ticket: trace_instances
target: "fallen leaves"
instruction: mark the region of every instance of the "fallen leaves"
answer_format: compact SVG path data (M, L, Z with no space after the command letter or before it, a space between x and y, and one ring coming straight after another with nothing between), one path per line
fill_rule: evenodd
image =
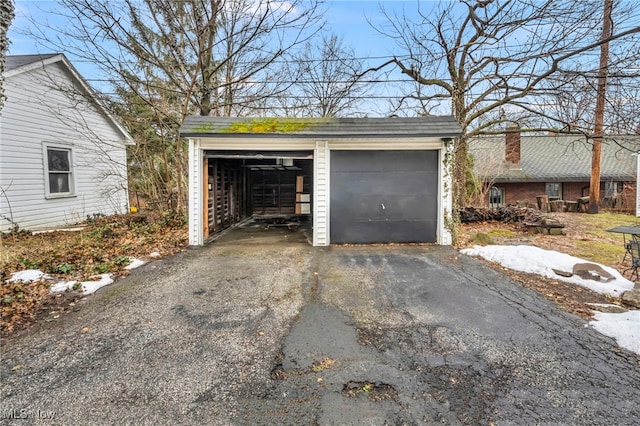
M335 365L337 361L335 359L329 358L324 358L322 361L318 362L314 362L312 366L312 371L317 373L330 368L334 366Z
M8 335L18 327L30 324L46 304L72 306L74 299L55 298L49 294L50 282L36 281L29 283L6 281L13 272L28 269L37 269L59 280L82 282L97 274L110 273L116 276L122 276L130 273L125 268L130 262L130 258L158 257L175 253L183 250L188 246L186 216L175 213L136 215L136 220L131 220L131 214L87 219L85 225L72 231L45 232L34 234L24 232L4 238L2 242L3 254L0 264L0 302L1 310L0 335ZM59 317L57 313L48 315L48 319Z
M4 335L11 333L16 325L23 324L33 318L35 314L49 296L49 290L50 282L43 280L38 280L30 282L17 281L1 283L0 288L0 299L1 303L0 320L0 334Z

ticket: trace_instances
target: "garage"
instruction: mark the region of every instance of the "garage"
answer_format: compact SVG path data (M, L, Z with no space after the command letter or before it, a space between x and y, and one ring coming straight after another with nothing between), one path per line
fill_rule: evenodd
M383 243L436 242L438 179L438 150L404 151L389 150L391 151L332 151L331 156L331 175L330 179L332 187L330 204L331 230L330 239L333 244L350 243L360 244L367 243Z
M447 217L451 214L450 170L447 162L454 138L460 135L460 128L452 116L401 118L322 118L318 119L213 117L188 116L180 130L180 135L189 140L189 241L191 245L202 245L218 234L251 218L267 218L303 219L312 225L312 245L391 243L424 243L451 244L451 233L447 226Z

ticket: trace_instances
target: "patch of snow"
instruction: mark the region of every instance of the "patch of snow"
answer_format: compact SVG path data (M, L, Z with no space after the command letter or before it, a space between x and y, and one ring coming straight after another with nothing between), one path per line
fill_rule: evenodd
M496 262L507 268L519 271L541 275L579 285L599 293L612 295L618 297L625 291L633 289L634 283L626 279L616 269L603 265L599 265L614 277L612 281L604 282L584 279L576 275L565 277L555 274L553 269L571 272L576 263L592 263L570 255L533 246L521 245L507 246L489 245L487 246L476 246L470 249L462 249L461 253L473 256L480 256L490 261Z
M12 273L11 277L8 282L14 282L21 281L26 283L36 281L42 279L50 279L50 277L39 270L25 270L13 273Z
M81 282L82 288L84 294L91 294L101 288L114 282L113 278L112 278L111 274L100 274L101 279L98 281Z
M83 294L91 294L101 288L114 282L111 274L99 274L100 280L98 281L88 281L80 282L80 287ZM64 281L56 284L51 287L50 290L51 293L58 293L73 289L73 287L77 285L77 281L73 281L65 282Z
M32 235L36 235L45 233L62 232L77 232L82 231L86 228L82 227L73 227L71 228L51 229L46 230L32 231L31 233Z
M150 252L150 257L157 258L161 256L161 254L159 252L155 251L151 253Z
M620 307L619 305L603 303L590 303L587 305L591 306L602 307Z
M588 325L604 335L614 338L619 346L634 352L640 355L640 311L636 310L622 313L612 313L594 312L594 320L590 321Z
M51 294L61 293L68 290L71 290L73 287L77 282L78 281L59 281L59 282L51 286L49 290Z
M123 269L130 270L131 270L139 267L147 263L146 261L138 259L132 258L130 258L132 262Z

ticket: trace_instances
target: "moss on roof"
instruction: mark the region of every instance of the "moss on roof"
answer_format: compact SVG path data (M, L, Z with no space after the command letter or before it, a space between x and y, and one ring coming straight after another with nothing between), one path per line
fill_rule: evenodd
M315 124L328 122L331 119L309 119L287 118L254 118L249 120L234 122L219 130L220 133L293 133L302 131L314 126Z

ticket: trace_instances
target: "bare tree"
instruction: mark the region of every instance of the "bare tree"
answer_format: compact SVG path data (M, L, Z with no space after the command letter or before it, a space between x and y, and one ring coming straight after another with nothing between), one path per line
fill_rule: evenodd
M638 59L638 42L634 35L640 32L638 10L618 8L617 30L606 40L600 38L601 17L600 2L567 0L528 1L524 0L479 1L428 3L415 11L398 14L383 10L388 23L378 29L381 33L394 39L403 53L373 70L379 70L393 64L418 87L406 95L405 102L418 101L429 108L425 112L435 111L453 113L462 128L463 136L455 143L454 168L454 198L457 206L464 206L466 166L469 138L479 134L502 132L509 122L518 121L524 131L530 130L526 120L532 117L549 117L542 100L550 93L557 93L558 88L549 84L551 78L564 72L580 70L604 41L615 41L626 44L628 52L634 52ZM629 62L632 56L628 56L619 63Z
M467 196L467 204L473 206L480 206L485 207L489 202L489 195L498 177L503 173L509 170L509 166L505 162L502 157L481 154L475 156L470 154L467 159L467 165L472 172L467 173L467 182L466 186Z
M310 1L296 0L275 2L271 0L199 0L180 2L169 0L126 0L97 2L90 0L60 0L61 7L51 12L64 20L64 26L34 25L32 32L46 48L67 52L78 60L88 61L101 70L105 82L113 88L112 101L130 114L123 114L128 131L137 137L153 136L162 140L161 150L153 154L168 161L163 176L169 179L165 192L177 191L179 203L183 198L183 179L184 147L176 130L188 114L229 115L244 112L260 99L282 90L279 74L273 69L285 61L293 49L304 44L320 27L319 3L315 0ZM152 123L140 120L134 112L141 107L147 116L153 119ZM167 154L167 146L173 147L173 153ZM151 161L138 164L155 164ZM176 169L172 176L169 169Z
M297 78L288 95L288 106L294 110L296 114L301 114L308 117L330 117L350 115L358 115L358 105L370 89L363 80L363 72L364 66L362 60L357 58L353 49L345 44L343 40L335 35L323 35L317 45L309 41L306 46L294 59L294 63L297 68Z

